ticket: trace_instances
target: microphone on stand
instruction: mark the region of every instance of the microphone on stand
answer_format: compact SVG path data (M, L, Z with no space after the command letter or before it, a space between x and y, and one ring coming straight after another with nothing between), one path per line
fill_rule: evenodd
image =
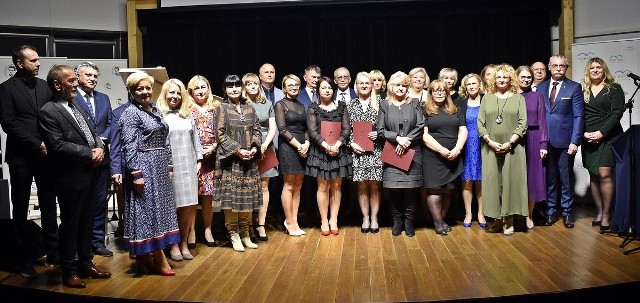
M627 76L632 79L633 79L635 84L638 86L640 86L640 76L637 75L630 72L629 72L625 75Z

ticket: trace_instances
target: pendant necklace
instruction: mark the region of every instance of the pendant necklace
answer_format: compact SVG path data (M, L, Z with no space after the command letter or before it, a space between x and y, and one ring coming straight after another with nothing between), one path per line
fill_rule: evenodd
M507 101L510 96L508 94L506 98L505 97L505 102L502 107L501 111L499 111L495 121L496 121L497 124L501 124L503 122L503 118L502 114L506 105ZM499 108L499 98L496 96L497 99L496 100L497 108Z

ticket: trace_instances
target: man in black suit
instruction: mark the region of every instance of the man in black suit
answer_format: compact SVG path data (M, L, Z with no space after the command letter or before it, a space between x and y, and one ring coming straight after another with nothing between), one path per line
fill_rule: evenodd
M89 121L105 144L108 142L109 132L111 125L111 104L108 96L95 90L98 83L99 69L94 63L85 61L78 65L76 72L78 76L79 88L73 102L78 108L82 109L89 118ZM96 210L93 231L93 254L108 257L113 256L113 252L107 249L105 245L105 238L106 216L108 202L106 198L107 194L108 182L110 178L108 156L106 156L107 161L105 161L96 168ZM105 152L109 151L105 147Z
M44 80L36 78L40 66L39 55L33 46L23 45L13 50L12 59L17 71L15 76L0 84L0 122L7 135L6 150L6 161L9 165L10 181L11 185L12 219L15 230L14 234L16 243L15 254L21 275L26 278L35 278L36 272L31 261L39 256L34 256L35 240L28 237L28 210L31 193L31 185L34 178L37 186L38 202L41 213L41 224L43 231L44 247L48 263L58 263L57 234L57 215L55 195L52 185L51 171L45 145L38 131L38 111L51 97L51 92Z
M112 274L98 270L92 262L93 256L91 243L96 203L95 187L96 177L95 167L102 164L104 157L104 145L85 113L74 105L73 100L77 92L78 78L71 67L64 65L54 65L47 75L47 82L53 93L52 99L39 110L39 128L50 155L52 168L56 177L54 183L59 202L61 215L59 242L61 267L63 272L63 284L68 287L83 288L87 285L81 278L109 278Z

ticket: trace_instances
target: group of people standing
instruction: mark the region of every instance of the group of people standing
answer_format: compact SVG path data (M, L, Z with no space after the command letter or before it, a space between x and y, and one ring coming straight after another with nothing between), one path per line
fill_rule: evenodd
M582 85L565 78L567 58L554 55L547 64L552 78L547 81L543 63L515 68L507 64L489 65L479 74L472 73L463 77L458 91L455 87L459 76L454 68L444 68L433 82L424 68L416 67L407 74L398 70L387 79L379 70L357 72L352 89L350 72L342 66L334 71L333 78L323 76L318 65L307 66L302 80L294 74L284 75L281 90L275 87L275 68L267 62L257 74L227 75L221 83L220 97L215 95L208 79L196 74L185 86L178 78L165 81L157 100L152 99L154 78L143 72L132 73L125 81L131 100L110 112L104 136L91 121L98 103L90 103L81 113L77 109L78 78L69 66L55 66L48 74L49 90L36 79L39 63L35 48L23 45L13 56L19 74L0 86L0 121L8 137L13 205L17 232L24 232L26 180L36 176L45 232L53 232L54 224L44 224L48 202L57 196L61 211L59 258L66 287L86 287L82 277L108 278L111 274L96 269L92 262L91 236L99 202L96 168L110 160L113 181L124 186L124 241L140 270L163 275L176 275L167 259L178 261L194 259L196 206L201 203L206 245L213 246L213 212L221 212L234 251L259 248L250 235L254 229L259 241L269 241L265 227L269 198L269 179L281 175L283 181L281 197L285 232L292 237L306 235L298 222L303 180L307 176L317 180L316 200L320 219L320 232L323 236L340 235L338 216L343 193L343 180L348 177L357 184L357 201L363 217L361 233L378 233L383 188L389 191L393 236L415 236L416 203L420 201L427 207L437 234L445 236L453 231L445 220L457 188L461 190L465 211L462 227L472 227L472 201L477 200L477 223L488 231L513 235L513 215L527 216L527 228L535 227L530 217L536 202L547 201L546 225L553 225L561 214L565 227L573 228L571 171L578 146L582 145L583 162L591 175L591 187L598 213L592 224L608 229L614 188L611 143L623 131L619 121L624 110L623 92L599 57L589 60ZM53 166L59 186L50 194L42 170L35 166L41 162ZM36 276L28 255L20 260L22 275L29 278ZM13 89L21 93L30 107L20 109ZM100 70L91 66L96 81ZM36 163L24 162L24 157L41 161ZM109 255L94 246L93 253ZM46 257L57 254L51 249Z

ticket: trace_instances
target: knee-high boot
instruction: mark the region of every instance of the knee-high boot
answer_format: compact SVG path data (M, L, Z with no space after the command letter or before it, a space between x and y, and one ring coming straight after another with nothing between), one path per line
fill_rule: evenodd
M410 199L406 201L405 200L406 206L404 213L405 220L404 221L405 230L405 234L410 237L412 237L415 235L414 224L415 201L415 200L411 199Z
M392 214L393 218L393 222L392 235L394 236L398 236L401 234L402 230L402 211L400 205L405 203L402 201L397 201L396 198L391 201Z

